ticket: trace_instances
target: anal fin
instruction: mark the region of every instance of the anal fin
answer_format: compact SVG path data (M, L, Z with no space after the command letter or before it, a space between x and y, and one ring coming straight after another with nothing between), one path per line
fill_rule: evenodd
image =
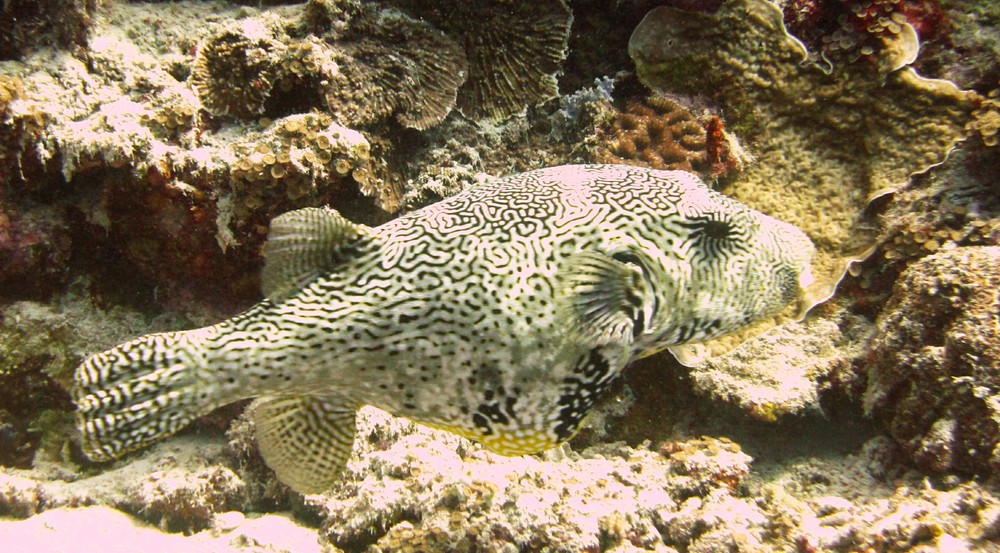
M260 399L251 407L261 454L266 462L276 473L279 479L296 491L304 494L319 493L328 489L337 481L351 453L355 434L355 417L359 405L340 396L296 396L292 397L272 397Z

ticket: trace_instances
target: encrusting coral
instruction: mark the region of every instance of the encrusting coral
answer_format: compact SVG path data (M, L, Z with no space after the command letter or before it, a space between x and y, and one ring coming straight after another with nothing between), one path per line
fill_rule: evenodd
M512 2L505 0L470 2L459 0L388 0L392 4L440 29L462 47L468 60L468 78L458 92L458 106L463 114L474 119L500 120L514 114L528 106L556 97L557 91L556 75L565 59L572 15L564 0L550 0L527 2Z

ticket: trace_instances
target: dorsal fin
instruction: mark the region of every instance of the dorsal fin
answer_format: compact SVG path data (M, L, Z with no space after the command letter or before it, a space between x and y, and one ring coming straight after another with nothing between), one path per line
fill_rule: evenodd
M268 298L279 301L293 294L319 276L331 270L347 257L347 246L356 245L359 241L372 238L372 229L363 225L352 223L335 211L328 208L305 208L282 214L272 220L267 244L264 249L265 263L261 277L262 292Z

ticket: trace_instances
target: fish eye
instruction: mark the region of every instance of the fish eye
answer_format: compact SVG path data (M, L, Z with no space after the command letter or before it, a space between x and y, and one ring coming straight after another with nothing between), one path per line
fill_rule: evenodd
M726 214L714 212L692 217L681 224L690 231L687 240L692 244L692 254L695 260L708 263L724 259L735 253L747 251L747 231L745 227Z
M641 269L646 269L637 255L629 251L619 251L611 254L612 258L622 263L634 265Z

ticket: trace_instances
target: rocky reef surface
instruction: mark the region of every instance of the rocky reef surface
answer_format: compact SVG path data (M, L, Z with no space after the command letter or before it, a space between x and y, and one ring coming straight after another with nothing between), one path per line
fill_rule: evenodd
M79 0L37 3L14 0L0 4L0 82L0 534L13 551L644 551L1000 551L1000 244L1000 8L991 0L731 0L483 2L384 0L126 2ZM297 207L330 204L353 220L374 225L496 176L558 163L620 163L695 171L722 192L804 228L822 251L806 317L790 312L736 339L660 354L631 366L579 435L560 449L524 458L501 458L470 442L366 407L359 418L358 440L343 480L324 495L292 494L262 463L242 404L220 409L177 437L113 463L92 464L79 452L68 391L74 367L87 355L143 333L209 324L257 301L261 249L271 217Z

